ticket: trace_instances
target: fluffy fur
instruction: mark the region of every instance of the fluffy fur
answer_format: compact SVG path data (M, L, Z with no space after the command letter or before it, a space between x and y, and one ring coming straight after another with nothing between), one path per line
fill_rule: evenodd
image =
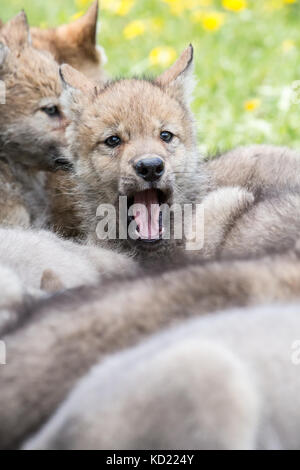
M281 191L298 191L300 184L300 153L285 147L279 147L268 145L254 145L250 146L237 148L206 162L206 166L212 177L212 184L214 187L233 186L239 186L245 188L254 194L257 199L261 199L273 193L277 194Z
M82 380L46 426L24 448L31 449L223 449L300 449L300 417L298 412L300 405L300 381L299 366L292 362L292 354L298 354L292 347L300 330L300 304L221 312L223 313L192 321L176 329L167 330L137 347L110 357L104 363L94 367L87 377Z
M241 260L191 265L177 269L139 279L112 283L106 288L86 288L60 295L46 301L27 312L27 319L22 328L4 338L7 346L9 367L1 367L0 436L0 447L5 448L15 446L49 417L74 386L78 379L87 373L89 368L107 354L135 344L148 335L166 326L191 317L235 306L248 306L279 301L285 302L300 298L300 271L299 248L284 253L263 257L258 260Z
M222 240L215 248L218 255L227 257L251 255L258 256L279 246L289 248L294 244L298 237L300 222L298 214L300 181L299 177L300 167L300 155L296 152L287 148L262 145L256 145L242 148L238 148L211 161L207 162L207 169L211 175L212 187L219 188L237 185L250 191L254 197L253 204L246 210L240 213L234 224L228 224Z
M265 146L256 146L235 150L210 162L201 163L197 148L193 119L189 106L192 83L192 50L190 46L173 66L154 81L140 80L121 80L101 86L86 81L79 73L64 65L61 70L64 86L62 101L65 112L71 120L67 135L72 153L75 157L75 170L82 198L80 203L84 216L82 230L98 243L105 243L112 248L118 247L147 259L165 253L172 257L177 246L186 247L185 241L164 240L154 245L129 240L97 240L96 228L98 221L96 215L97 207L102 204L110 204L115 207L118 215L118 203L120 194L131 197L140 191L154 187L164 192L168 204L204 203L204 245L197 255L203 258L262 255L278 246L288 249L293 246L298 237L299 229L298 204L300 159L296 153L287 149ZM165 161L166 172L158 184L147 183L136 175L133 166L137 159L149 155L157 155ZM163 128L172 131L176 137L167 145L159 140L159 131ZM121 138L122 144L113 149L104 144L109 135L116 135Z
M1 288L0 307L0 335L19 320L18 310L24 302L26 294L26 289L25 289L21 279L15 271L9 267L5 265L0 265L0 284Z
M0 228L0 259L3 266L13 274L9 276L0 276L0 283L1 297L0 308L10 306L10 311L23 300L24 294L18 301L13 301L15 289L18 294L20 290L32 298L38 298L53 293L80 286L98 283L100 279L107 279L116 274L131 274L137 271L137 265L124 255L113 252L97 247L82 245L62 239L50 232L18 229L10 229ZM10 314L12 318L8 318L8 326L17 325L18 312ZM0 326L0 333L4 334L5 328ZM19 318L23 318L22 311Z
M56 28L42 30L38 28L31 28L32 43L35 48L42 50L49 51L59 64L67 63L75 68L91 79L99 81L106 81L106 75L103 68L107 60L103 48L97 45L98 5L98 1L95 1L91 6L85 15L70 24L60 26ZM80 197L77 186L71 173L60 172L48 174L47 183L51 216L51 222L54 230L68 238L75 238L84 236L80 229L81 217L79 208ZM77 204L73 202L78 200Z
M1 105L0 126L1 203L0 212L0 222L7 225L26 227L30 224L43 225L48 215L47 199L45 188L46 172L55 171L60 168L69 169L70 165L65 137L65 129L68 122L61 112L58 100L61 93L61 86L58 75L58 66L50 56L34 49L30 46L29 30L25 14L21 13L0 29L0 79L5 82L6 90L6 103ZM49 116L46 111L51 107L57 110L53 115Z

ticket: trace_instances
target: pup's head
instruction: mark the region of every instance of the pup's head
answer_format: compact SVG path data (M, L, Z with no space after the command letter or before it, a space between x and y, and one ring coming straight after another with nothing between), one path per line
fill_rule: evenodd
M123 79L100 86L87 81L85 77L65 64L60 68L64 87L61 101L66 114L71 121L67 134L79 178L84 184L95 214L97 205L102 204L110 204L119 207L119 196L127 196L129 205L133 203L142 205L148 209L148 215L142 210L132 214L137 226L138 239L132 242L135 247L152 249L167 242L161 239L163 230L159 207L163 202L171 205L175 202L181 203L186 201L187 188L191 185L196 168L197 155L195 131L189 105L192 88L192 68L193 50L191 45L183 53L174 65L155 80L137 79ZM155 206L151 217L150 205Z
M40 50L45 50L51 52L55 59L59 64L66 63L79 70L91 79L99 79L103 74L101 68L105 62L105 55L102 49L96 45L97 37L98 7L98 1L95 1L84 16L70 24L61 26L57 28L44 30L37 28L31 28L31 33L33 46Z
M70 163L66 160L67 150L65 132L68 122L61 109L59 98L62 91L58 65L48 53L43 53L34 49L31 45L28 23L23 11L0 29L0 64L1 98L5 100L0 106L0 154L32 167L46 170L67 169Z

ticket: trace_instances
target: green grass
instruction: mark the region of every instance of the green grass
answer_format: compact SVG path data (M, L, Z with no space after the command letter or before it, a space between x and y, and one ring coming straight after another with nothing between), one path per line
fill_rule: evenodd
M239 12L230 11L223 8L221 0L175 0L175 5L180 3L186 6L179 15L172 13L169 2L161 0L136 0L128 13L122 16L104 7L116 4L122 0L102 0L103 8L100 13L101 25L98 41L105 48L108 58L107 71L113 76L137 74L155 74L164 69L162 65L153 66L149 60L149 53L154 47L171 46L178 53L192 41L195 48L195 66L197 85L193 107L198 125L199 144L205 153L226 149L237 145L263 142L290 146L300 149L300 104L291 102L290 95L293 82L300 79L300 1L286 4L284 0L248 0L246 9ZM89 2L84 0L53 0L49 2L42 0L11 0L0 4L0 17L5 21L24 7L32 25L53 26L71 20L72 15L87 8ZM206 30L203 26L203 14L198 22L191 20L196 11L205 14L219 12L225 22L215 31ZM123 30L132 20L141 20L145 27L144 33L130 40L125 38ZM245 102L253 99L259 104L254 111L245 110Z

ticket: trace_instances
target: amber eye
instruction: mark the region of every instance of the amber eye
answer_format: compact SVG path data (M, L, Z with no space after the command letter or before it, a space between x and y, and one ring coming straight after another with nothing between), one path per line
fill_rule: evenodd
M113 148L116 147L121 144L121 139L117 136L110 136L110 137L106 139L104 143L108 146Z
M47 106L40 109L50 117L60 117L61 114L59 109L58 107L54 105L49 105L51 106Z
M160 137L164 142L168 143L172 141L170 140L172 140L174 135L171 132L167 131L163 131L160 133Z

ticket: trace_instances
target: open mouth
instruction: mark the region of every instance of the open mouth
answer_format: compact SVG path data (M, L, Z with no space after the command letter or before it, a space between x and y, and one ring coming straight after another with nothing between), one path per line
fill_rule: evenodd
M164 231L163 222L163 215L160 207L167 202L167 196L163 191L153 188L135 193L132 197L128 198L128 232L131 239L148 244L154 244L160 242L162 239Z

